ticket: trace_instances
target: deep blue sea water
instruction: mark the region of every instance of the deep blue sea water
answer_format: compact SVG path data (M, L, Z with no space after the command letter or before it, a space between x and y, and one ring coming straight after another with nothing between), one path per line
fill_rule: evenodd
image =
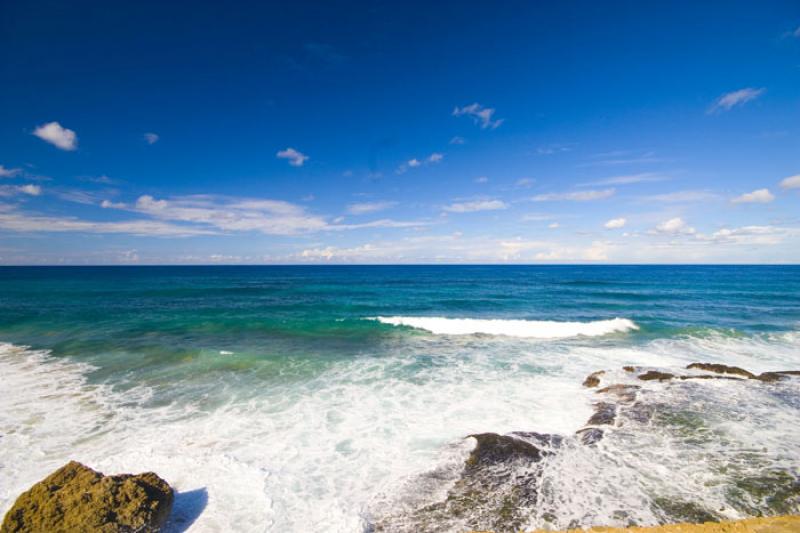
M800 266L201 266L195 267L0 267L0 408L0 512L25 488L70 457L109 472L154 469L187 494L204 495L177 505L179 528L201 531L362 531L389 506L401 506L408 484L422 473L459 464L465 436L473 432L527 430L572 433L591 415L592 396L580 386L587 372L631 365L680 368L695 360L734 363L757 372L800 367ZM773 409L774 423L759 427L764 443L784 442L763 456L774 464L800 460L800 442L788 424L800 423L798 401L791 396ZM580 514L586 487L565 475L558 516L533 517L531 526L621 522L613 513ZM731 507L731 516L748 513L698 481L724 483L679 453L672 460L696 480L665 479L663 490L690 491L681 497ZM643 487L640 500L628 501L610 489L611 479L637 475L641 466L632 461L594 490L643 524L661 521L647 506L653 487ZM718 423L729 430L735 418L742 446L770 410L739 413L733 405L717 407L737 414ZM698 397L731 398L737 395L715 382ZM675 443L664 440L649 445L664 452ZM601 466L602 459L580 456L580 460Z

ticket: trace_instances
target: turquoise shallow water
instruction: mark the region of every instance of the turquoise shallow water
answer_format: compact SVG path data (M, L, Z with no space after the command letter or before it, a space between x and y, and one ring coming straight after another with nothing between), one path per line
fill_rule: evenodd
M697 359L727 362L762 371L800 366L800 266L528 266L222 267L8 267L0 268L0 340L3 344L5 413L0 420L0 466L6 475L0 483L3 509L13 493L63 459L75 456L108 469L152 468L169 475L180 490L207 489L210 500L191 526L194 530L360 531L379 507L402 496L399 487L419 473L455 461L463 435L478 431L544 430L570 433L591 413L591 401L579 384L588 371L625 365L680 366ZM778 424L760 430L791 444L769 460L800 459L792 440ZM792 394L787 404L774 408L785 421L800 422ZM563 525L575 519L565 503ZM602 523L602 515L580 523ZM644 512L641 522L658 521Z

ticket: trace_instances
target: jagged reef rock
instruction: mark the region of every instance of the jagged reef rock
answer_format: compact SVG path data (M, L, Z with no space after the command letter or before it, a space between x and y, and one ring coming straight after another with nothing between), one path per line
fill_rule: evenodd
M127 474L111 476L105 476L75 461L71 461L20 495L5 517L0 529L0 533L32 532L64 533L69 532L140 533L160 531L171 511L174 497L172 487L155 474L150 472L136 475Z
M725 364L702 363L692 363L685 368L690 369L694 369L708 371L721 374L728 374L739 375L748 378L756 378L755 374L739 367L724 365Z

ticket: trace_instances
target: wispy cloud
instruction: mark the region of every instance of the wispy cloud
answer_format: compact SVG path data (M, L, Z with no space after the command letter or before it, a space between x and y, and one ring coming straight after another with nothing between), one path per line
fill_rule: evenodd
M493 199L495 200L479 200L467 202L457 202L444 207L443 210L447 212L456 213L462 213L482 211L504 210L508 207L506 203L500 200Z
M486 176L478 176L480 177L476 177L473 181L476 183L483 184L488 182L489 180L490 179Z
M444 154L435 152L423 159L413 158L399 165L395 172L398 174L402 174L406 172L410 169L420 167L426 165L432 165L440 163L444 158Z
M4 165L0 164L0 178L12 178L17 176L22 173L22 169L18 168L6 168Z
M717 199L718 195L709 191L699 190L684 190L682 191L678 191L653 195L644 196L639 199L645 201L671 203L689 203L707 201Z
M360 215L372 213L388 209L395 206L397 202L389 201L379 201L375 202L367 202L351 204L347 206L347 212L353 215Z
M63 127L57 122L53 121L37 127L32 134L37 137L55 146L60 149L67 151L72 151L77 149L78 140L75 132L67 128Z
M308 212L305 207L279 200L230 197L210 195L183 196L165 199L158 199L150 195L142 195L131 206L123 203L104 202L101 206L133 212L160 220L196 226L215 233L258 232L269 235L296 235L319 232L355 230L369 228L408 228L429 225L424 221L399 221L384 219L355 224L331 223L325 217Z
M666 234L670 235L689 234L695 234L696 230L690 226L680 217L675 217L658 224L654 230L649 233L654 234Z
M744 88L739 90L733 91L722 95L709 107L708 112L710 114L723 111L727 111L737 106L740 106L761 96L767 90L763 88Z
M159 141L160 137L158 134L152 132L148 132L143 135L144 139L147 144L152 145Z
M29 184L15 186L9 185L4 185L0 186L0 196L7 197L13 196L21 194L32 196L38 196L42 194L42 188L38 185L30 184Z
M747 193L746 193L732 199L731 201L736 204L743 203L768 203L773 201L775 197L768 189L764 188Z
M538 155L553 155L559 153L567 152L571 150L574 144L568 144L554 143L540 146L536 148L535 153Z
M785 178L780 182L780 186L785 189L795 189L800 188L800 174L796 175Z
M456 107L453 112L453 116L470 116L476 124L478 124L484 129L495 129L501 125L504 121L504 119L493 119L496 110L493 108L487 108L478 103L474 103L460 108Z
M536 202L557 201L588 201L601 200L609 198L615 194L615 189L611 188L610 189L567 192L540 194L532 197L529 199Z
M291 147L285 149L277 152L276 156L281 159L287 159L291 166L300 167L307 161L310 157Z
M625 226L627 221L623 216L618 218L614 218L607 221L603 226L607 229L619 229Z
M648 172L647 173L643 173L615 176L581 184L579 186L592 186L615 185L624 185L640 183L664 181L670 179L669 177L656 173Z
M46 216L12 211L10 212L0 212L0 228L11 231L20 232L63 232L125 234L140 236L175 237L185 237L197 235L210 235L218 232L207 229L181 226L152 220L137 220L121 222L103 222L82 220L72 217L66 217Z
M656 156L655 152L638 152L626 150L617 150L619 151L606 152L593 155L591 161L578 165L580 167L603 166L614 166L659 163L664 161L664 159Z
M455 136L450 139L449 144L454 145L462 145L466 143L466 141L463 137L459 136Z

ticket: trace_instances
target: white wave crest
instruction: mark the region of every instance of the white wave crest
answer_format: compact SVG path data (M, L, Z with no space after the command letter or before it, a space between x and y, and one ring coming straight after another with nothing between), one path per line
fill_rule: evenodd
M586 322L533 321L529 320L478 319L458 318L394 316L390 317L380 317L370 318L385 324L400 326L407 326L428 331L435 334L446 335L463 335L478 334L499 335L524 338L555 339L581 336L594 337L616 332L625 332L639 329L638 325L626 318L618 318Z

